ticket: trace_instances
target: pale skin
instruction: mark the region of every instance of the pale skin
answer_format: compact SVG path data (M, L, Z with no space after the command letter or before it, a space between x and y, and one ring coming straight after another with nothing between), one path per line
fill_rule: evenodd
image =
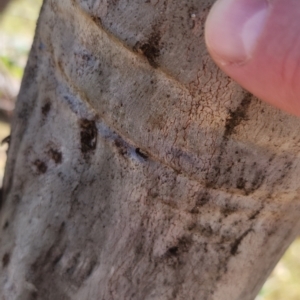
M216 2L208 18L206 25L206 40L210 54L221 69L245 88L263 100L284 110L294 115L300 116L300 86L299 82L300 74L300 44L299 40L300 24L300 2L292 0L274 0L270 1L258 0L221 0ZM249 25L252 17L254 21L245 36L244 26ZM250 44L247 55L243 47L250 40ZM254 30L257 34L256 41L252 39ZM234 49L230 49L230 45L234 45Z

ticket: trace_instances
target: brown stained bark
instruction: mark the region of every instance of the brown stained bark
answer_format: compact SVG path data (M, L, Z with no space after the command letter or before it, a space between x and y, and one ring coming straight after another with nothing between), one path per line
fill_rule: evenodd
M4 197L0 219L1 258L0 277L0 299L106 299L130 299L139 300L156 299L247 300L253 299L274 266L299 230L300 145L299 120L265 104L244 91L216 68L206 51L203 39L204 22L213 1L205 0L179 1L73 0L46 0L43 6L36 35L16 108L4 185Z

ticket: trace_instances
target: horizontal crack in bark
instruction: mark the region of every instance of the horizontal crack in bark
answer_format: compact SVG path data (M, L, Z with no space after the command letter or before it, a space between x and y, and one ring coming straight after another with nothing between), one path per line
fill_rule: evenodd
M96 18L92 16L85 12L76 2L71 0L72 4L72 6L76 7L77 11L78 12L76 16L79 17L79 13L85 18L84 22L88 22L92 25L90 27L94 26L101 30L109 39L111 41L115 44L116 47L120 47L124 49L129 52L132 55L139 58L139 60L143 61L148 68L153 72L159 72L163 74L163 75L173 81L178 85L180 85L180 88L188 93L190 93L189 92L185 85L172 75L164 68L163 68L159 65L155 65L155 67L151 64L149 63L149 59L145 56L136 51L132 48L125 44L123 40L120 39L114 35L105 28L103 26L101 21L99 21L99 18L95 19ZM63 8L62 9L64 15L69 14L71 13ZM62 3L58 2L60 6L60 4Z

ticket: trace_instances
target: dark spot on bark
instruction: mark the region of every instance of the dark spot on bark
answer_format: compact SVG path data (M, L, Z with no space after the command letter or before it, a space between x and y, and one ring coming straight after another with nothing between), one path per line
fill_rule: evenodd
M96 16L93 16L91 17L93 21L97 26L102 27L102 22L101 18Z
M148 155L143 151L139 148L136 148L135 150L136 154L145 160L149 159L148 158Z
M190 210L191 215L192 214L198 214L200 212L198 207L196 206L194 207Z
M225 206L225 207L221 209L221 213L225 216L223 217L227 217L232 214L236 212L237 209L235 207L231 207L228 205Z
M4 269L7 265L8 265L10 261L10 257L9 253L5 253L2 259L2 264Z
M227 272L228 270L228 266L227 268L229 258L227 257L223 257L225 258L221 259L217 267L217 272L216 281L222 280L221 279Z
M34 163L34 164L36 167L38 173L40 174L44 174L47 170L47 165L43 162L40 160L36 160Z
M159 192L155 190L151 189L149 192L149 194L152 199L156 199L159 195Z
M293 162L286 162L285 165L285 169L289 169L287 170L291 169L291 168L293 164Z
M197 227L196 223L192 223L188 226L188 230L191 231Z
M250 105L252 99L252 95L249 93L247 93L244 98L236 109L237 110L231 111L229 112L229 116L226 120L224 136L224 139L228 139L229 136L233 133L235 128L244 120L245 120L247 116L247 112Z
M62 244L63 235L64 227L65 229L65 224L63 221L58 229L58 234L56 235L56 239L53 244L48 250L42 253L41 254L39 258L31 265L32 270L34 274L38 274L39 272L50 271L52 272L63 256L65 251L65 245Z
M60 71L64 74L65 74L63 64L61 60L58 60L57 63L57 65Z
M252 229L251 228L246 231L231 244L231 248L230 252L232 256L235 256L238 252L239 245L240 245L245 237L252 231L254 230Z
M138 256L143 255L144 251L143 250L143 242L144 242L142 238L141 240L135 248L135 254Z
M55 267L61 259L63 255L63 253L61 253L59 254L53 258L52 262L52 266Z
M96 261L91 261L88 268L87 269L87 270L85 274L84 279L88 278L92 273L95 268L96 264Z
M192 239L189 237L184 236L182 237L178 240L178 244L177 245L179 248L181 252L188 252L192 244Z
M213 231L211 227L212 226L203 226L201 229L201 234L206 237L209 237L213 235Z
M263 171L257 171L252 182L252 191L257 190L263 183L265 179L265 175L261 172Z
M58 230L59 235L61 235L65 228L65 222L63 221L60 226L59 231Z
M97 130L95 121L93 120L82 119L80 122L80 127L81 149L82 153L86 154L91 151L95 150L97 142Z
M243 190L244 190L246 196L254 192L258 189L260 188L260 187L263 183L265 179L265 176L261 170L257 170L255 174L253 180L248 182L248 184L247 185L247 181L243 178L242 177L238 179L237 184L237 188ZM253 165L253 167L254 169L256 165Z
M245 186L246 182L244 178L239 178L237 181L237 185L236 185L238 189L242 189L241 190L245 189Z
M174 298L175 300L178 294L180 289L179 288L180 285L176 286L173 287L172 296L173 300Z
M204 194L200 194L197 200L197 206L203 206L209 202L210 198L209 194L206 192L202 193Z
M207 247L207 243L204 243L203 246L204 252L207 253L208 251Z
M268 161L271 163L275 158L276 156L274 153L269 159Z
M120 155L125 156L127 153L127 149L123 142L121 140L117 139L113 141L115 142L114 143L117 148Z
M172 247L168 249L168 253L171 255L177 255L178 253L179 248L176 246L174 247Z
M164 258L166 259L167 265L175 269L181 268L185 263L187 256L188 258L188 253L192 245L192 239L189 237L184 236L180 238L178 238L177 243L171 247L167 249L166 254L165 252Z
M48 114L51 108L51 103L49 102L47 102L42 108L41 110L44 117L46 117Z
M3 227L4 230L8 228L9 224L9 223L10 222L6 221Z
M157 60L157 59L160 55L159 43L161 38L160 36L160 32L156 29L155 28L153 32L151 35L148 40L139 47L143 54L147 59L149 63L152 67L156 68L158 67Z
M46 252L42 265L47 265L52 271L57 264L58 264L62 257L64 253L63 251L59 251L59 250L57 247L53 246ZM34 268L38 268L38 265L34 265Z
M200 211L200 207L201 207L205 205L209 202L210 198L209 194L205 191L206 192L201 191L198 196L194 208L189 212L193 214L198 214Z
M262 207L253 213L249 218L249 220L255 220L256 218L260 213L264 207L263 205Z
M177 240L177 244L169 248L166 253L168 257L169 256L178 256L184 253L187 253L189 250L192 244L192 241L190 237L183 236Z
M51 148L48 153L50 157L56 164L60 164L62 161L62 153L56 150Z
M37 300L38 299L38 295L37 291L32 291L30 300Z
M70 275L72 275L76 269L78 265L80 256L80 253L77 253L72 259L70 263L70 266L66 269L66 273Z

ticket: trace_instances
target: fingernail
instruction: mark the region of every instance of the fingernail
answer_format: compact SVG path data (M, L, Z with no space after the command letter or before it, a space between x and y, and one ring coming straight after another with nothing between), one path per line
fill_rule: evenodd
M218 0L215 4L210 12L206 22L205 33L206 44L213 57L221 64L242 63L250 59L262 33L265 26L269 11L269 7L268 0Z

